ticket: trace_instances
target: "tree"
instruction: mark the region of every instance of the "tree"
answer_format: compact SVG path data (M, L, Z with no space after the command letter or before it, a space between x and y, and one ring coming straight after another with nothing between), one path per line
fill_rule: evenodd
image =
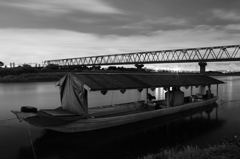
M49 69L55 70L59 69L59 65L57 64L49 64L45 67Z
M23 64L22 67L27 68L31 68L31 65L27 64Z
M0 63L0 69L4 64L1 60Z

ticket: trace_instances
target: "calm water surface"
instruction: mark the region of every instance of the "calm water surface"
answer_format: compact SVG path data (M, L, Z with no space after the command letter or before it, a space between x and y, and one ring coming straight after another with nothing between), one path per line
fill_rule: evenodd
M11 112L11 110L20 110L21 106L27 105L36 107L39 109L55 108L60 106L59 92L58 87L55 87L53 82L41 83L22 83L0 84L0 158L7 159L15 159L19 158L26 159L34 158L33 148L38 159L52 158L50 159L83 158L135 158L152 153L158 152L161 148L170 147L178 145L197 145L200 147L205 147L221 142L224 137L232 137L236 135L240 135L240 77L229 77L215 77L227 83L219 86L219 98L216 105L209 106L211 109L198 110L198 112L189 112L180 116L170 116L149 121L105 130L101 131L82 133L64 134L30 126L25 122L19 122ZM105 97L98 93L91 94L89 102L90 106L110 104L115 104L124 101L134 101L144 98L142 94L134 91L127 91L124 97L118 92L113 92L109 91ZM164 97L163 90L159 89L151 93L157 95L159 99ZM184 88L185 95L190 94L190 89L187 90ZM214 85L211 90L215 93L216 89ZM100 99L104 101L99 104Z

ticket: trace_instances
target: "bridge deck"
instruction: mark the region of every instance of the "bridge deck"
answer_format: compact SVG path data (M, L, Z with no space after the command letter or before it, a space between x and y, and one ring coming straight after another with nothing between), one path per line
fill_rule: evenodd
M84 66L103 65L114 65L137 64L141 64L164 63L178 63L201 62L210 62L233 61L240 61L240 52L239 54L240 45L230 45L226 46L219 46L211 47L193 48L181 49L169 50L149 51L132 53L120 54L105 55L74 58L62 59L48 60L43 63L46 65L50 64L54 64L62 66L67 65L80 65Z

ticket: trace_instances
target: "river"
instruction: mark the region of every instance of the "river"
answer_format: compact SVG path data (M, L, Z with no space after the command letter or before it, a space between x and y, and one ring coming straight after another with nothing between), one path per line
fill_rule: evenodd
M178 145L196 145L202 148L221 142L224 137L232 138L233 136L240 135L240 81L240 77L236 76L214 77L227 83L219 85L219 99L210 111L203 110L198 112L193 112L177 118L169 117L170 122L166 122L165 119L159 119L134 125L120 127L108 130L94 132L65 134L47 130L29 125L25 122L19 122L10 110L20 110L21 106L33 106L42 109L55 108L61 105L60 100L58 87L55 87L54 82L22 83L0 83L0 152L1 158L8 159L15 159L19 158L26 159L35 158L39 159L48 158L54 159L77 158L137 158L152 153L156 153L162 148L170 147ZM120 92L110 92L104 97L100 94L93 94L89 103L92 106L98 105L101 97L104 102L99 105L119 103L124 100L136 100L144 98L139 94L130 90L126 92L125 97L120 97ZM157 89L152 93L163 99L163 90ZM186 90L184 87L184 92L189 95L190 89ZM216 87L212 87L212 92L216 91Z

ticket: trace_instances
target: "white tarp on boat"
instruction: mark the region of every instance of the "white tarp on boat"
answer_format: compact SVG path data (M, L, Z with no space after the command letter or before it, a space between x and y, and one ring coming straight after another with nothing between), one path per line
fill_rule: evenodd
M88 113L87 93L87 90L84 89L83 85L84 85L76 76L76 75L69 73L60 80L57 84L59 87L60 91L60 95L62 108L76 114L83 115L87 115Z

